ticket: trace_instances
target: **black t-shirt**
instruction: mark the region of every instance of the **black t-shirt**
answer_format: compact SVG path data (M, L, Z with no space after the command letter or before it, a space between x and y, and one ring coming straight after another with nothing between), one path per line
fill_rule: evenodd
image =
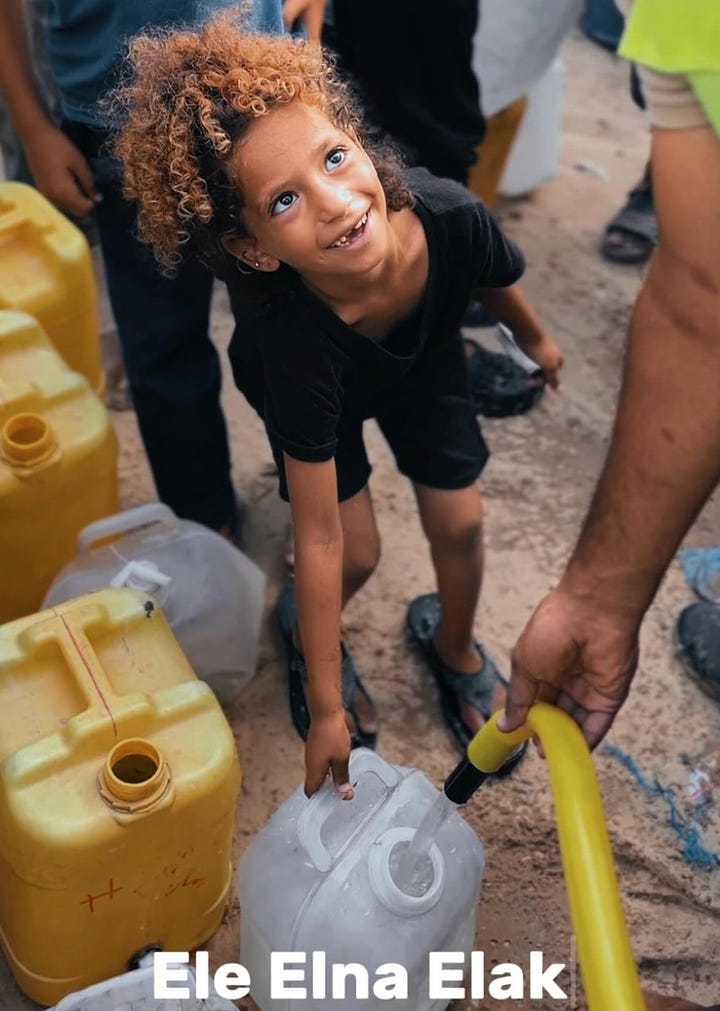
M409 169L406 181L415 198L414 210L424 227L429 253L428 278L423 298L411 316L397 325L379 342L347 326L326 303L309 291L297 276L293 289L260 315L250 317L229 282L230 297L238 322L228 351L236 384L264 420L270 439L293 459L319 463L334 457L340 420L371 418L402 400L405 389L418 396L414 374L432 374L432 357L443 353L449 343L459 340L460 322L475 289L485 287L505 287L517 282L525 266L520 250L504 236L488 209L460 184L433 176L424 169Z

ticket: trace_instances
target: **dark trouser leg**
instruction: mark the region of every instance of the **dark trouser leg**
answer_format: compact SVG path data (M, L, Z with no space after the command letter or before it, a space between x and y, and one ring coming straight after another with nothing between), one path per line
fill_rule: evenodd
M117 168L105 157L90 161L103 199L97 206L97 217L106 269L108 290L117 325L133 402L159 497L181 517L192 519L217 529L229 521L235 509L226 426L219 402L221 379L219 357L208 336L212 276L195 264L184 266L173 280L161 275L149 248L135 239L136 223L134 207L122 196Z
M392 135L406 150L414 163L423 165L436 174L466 181L469 168L475 161L475 149L484 137L485 125L480 107L479 88L472 67L472 44L478 18L478 0L391 0L334 0L335 29L329 40L339 53L343 67L354 79L366 101L370 119Z

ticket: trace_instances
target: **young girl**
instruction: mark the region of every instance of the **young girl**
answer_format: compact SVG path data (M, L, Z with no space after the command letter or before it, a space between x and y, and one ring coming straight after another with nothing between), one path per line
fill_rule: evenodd
M281 496L290 501L295 537L295 585L280 598L280 621L289 643L292 716L306 743L306 793L317 791L330 770L337 787L348 798L349 722L359 743L374 744L376 714L340 638L341 610L378 564L379 542L368 487L370 468L362 437L363 420L375 417L396 458L399 471L412 481L437 576L437 593L418 598L409 605L408 626L423 650L440 689L444 716L463 746L502 700L502 678L472 632L482 573L482 503L476 483L488 457L468 389L467 368L458 326L470 298L476 297L509 326L555 388L562 356L515 285L523 269L522 257L484 207L459 185L417 169L405 173L396 157L369 135L346 89L319 48L299 40L245 35L226 14L193 32L135 39L130 51L134 77L118 94L126 119L116 147L125 167L126 192L138 201L141 234L167 267L195 254L226 281L234 307L254 323L236 330L229 349L236 383L264 420L278 468Z

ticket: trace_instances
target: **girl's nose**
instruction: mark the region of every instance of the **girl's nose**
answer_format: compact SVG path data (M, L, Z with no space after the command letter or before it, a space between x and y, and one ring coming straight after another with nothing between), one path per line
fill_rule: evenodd
M319 196L319 204L322 216L325 221L331 221L344 216L348 211L352 203L352 194L346 187L327 181L322 186Z

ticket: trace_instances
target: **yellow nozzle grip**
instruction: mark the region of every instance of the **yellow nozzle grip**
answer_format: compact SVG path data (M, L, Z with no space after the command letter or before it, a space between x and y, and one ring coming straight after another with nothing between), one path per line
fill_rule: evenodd
M534 735L540 739L546 756L554 800L561 854L572 920L576 936L578 955L589 1011L646 1011L621 903L602 803L589 750L578 725L564 712L549 703L533 704L523 727L505 734L496 726L500 713L495 713L468 745L467 757L476 768L485 773L494 773L523 741Z

